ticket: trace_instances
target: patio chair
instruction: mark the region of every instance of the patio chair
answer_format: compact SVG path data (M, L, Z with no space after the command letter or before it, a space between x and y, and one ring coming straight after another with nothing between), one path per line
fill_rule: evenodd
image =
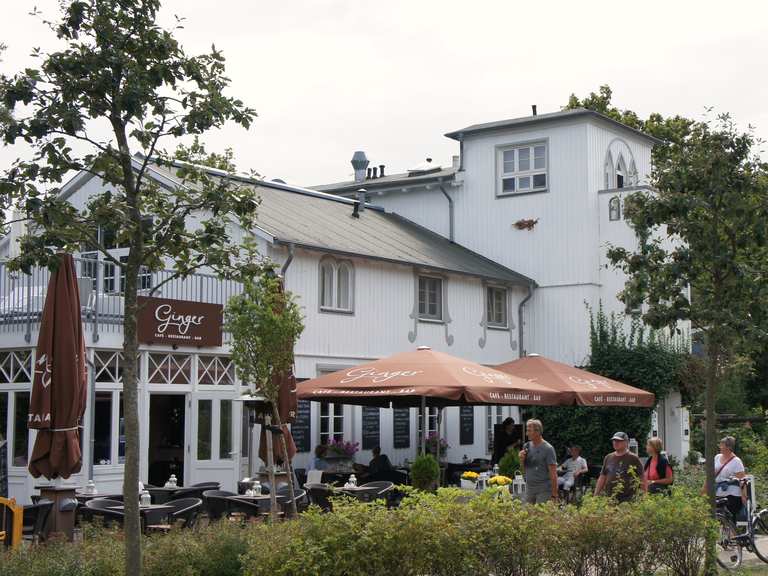
M46 534L45 530L47 521L54 505L53 501L46 499L39 499L37 503L32 505L24 506L23 511L23 520L22 535L23 539L36 543L44 542L46 538Z
M309 495L310 501L311 503L320 507L323 512L332 512L332 504L330 500L332 493L331 488L324 484L307 484L305 487Z
M120 511L112 509L112 507L124 505L121 500L117 500L105 498L97 498L87 502L85 507L88 511L87 516L91 519L97 517L101 518L107 527L114 523L122 526L124 518L124 513Z
M277 493L278 503L285 515L288 516L291 514L291 505L292 501L290 497L289 488L287 485L280 488ZM304 511L309 506L309 501L306 490L294 489L294 500L296 503L297 512L300 513Z
M307 483L307 470L304 468L294 468L294 473L296 481L296 486L300 487Z
M201 499L197 498L187 498L169 502L167 506L171 507L170 509L148 513L146 519L146 530L168 532L176 523L181 523L181 528L192 528L195 524L203 503Z
M210 520L218 520L224 517L228 514L230 505L230 496L238 496L232 492L221 490L208 490L203 492L203 499L207 515Z
M189 487L192 488L198 488L202 487L208 489L219 490L221 487L219 482L212 481L210 482L203 482L194 484Z
M313 469L308 471L305 484L319 484L322 482L323 470L318 470Z
M370 493L367 490L365 494L369 494L372 496L371 500L381 498L386 500L389 493L393 491L394 487L394 483L389 481L373 481L361 485L360 488L370 489Z
M252 518L257 518L264 515L264 512L260 502L256 503L237 499L236 494L235 496L228 498L228 515L231 517L239 517L245 520ZM267 514L269 509L269 500L264 500L267 504Z
M218 490L219 488L218 482L207 486L193 486L181 489L169 495L166 503L169 504L174 501L191 498L203 499L203 493L210 490Z

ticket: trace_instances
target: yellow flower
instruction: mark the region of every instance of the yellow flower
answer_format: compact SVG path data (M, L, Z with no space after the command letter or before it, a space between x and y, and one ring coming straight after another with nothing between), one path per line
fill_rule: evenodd
M462 474L461 479L476 481L479 476L479 474L475 472L471 471L466 471Z
M509 477L501 475L491 477L488 481L489 485L496 485L501 486L508 485L512 483L512 481Z

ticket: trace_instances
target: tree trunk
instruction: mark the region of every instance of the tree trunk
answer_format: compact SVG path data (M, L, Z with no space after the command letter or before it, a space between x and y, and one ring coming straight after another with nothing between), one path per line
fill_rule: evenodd
M715 500L715 494L716 490L715 481L714 459L717 445L716 430L716 414L715 405L717 394L719 372L720 350L719 343L713 340L707 343L708 366L705 399L705 463L707 494L707 498L712 516L714 517L716 509ZM715 543L713 542L706 547L705 573L709 576L715 576L717 572Z
M113 115L111 121L119 149L124 188L129 209L129 221L135 229L131 235L129 254L125 267L123 334L124 338L123 351L124 358L123 383L125 429L126 441L123 488L124 496L124 521L126 576L142 576L141 525L139 507L140 436L138 410L138 368L137 299L138 276L143 252L143 232L139 202L139 184L135 179L125 127L117 116Z
M291 513L294 518L297 516L297 508L295 498L295 492L293 482L294 476L292 463L288 455L288 448L286 439L283 432L280 437L286 465L286 469L288 474L289 496L291 501L290 508ZM282 430L282 422L276 405L273 401L272 405L273 413L276 425Z

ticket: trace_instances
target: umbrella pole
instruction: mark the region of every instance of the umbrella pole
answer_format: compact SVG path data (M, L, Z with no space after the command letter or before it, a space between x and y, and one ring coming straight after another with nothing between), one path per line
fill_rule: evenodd
M88 466L88 476L89 480L94 480L94 463L95 441L95 399L96 395L95 386L95 364L90 359L86 357L86 361L88 366L89 380L89 396L88 400L89 406L89 426L88 433L89 443ZM85 433L85 427L82 432Z
M267 460L268 476L270 484L270 516L272 521L276 520L277 505L276 494L276 488L274 466L273 441L272 432L269 428L271 424L272 419L270 414L265 414L264 419L264 425L267 431L266 435L267 449Z
M426 397L422 395L421 400L421 436L420 440L421 446L421 454L424 455L426 454L426 430L427 426L426 403Z

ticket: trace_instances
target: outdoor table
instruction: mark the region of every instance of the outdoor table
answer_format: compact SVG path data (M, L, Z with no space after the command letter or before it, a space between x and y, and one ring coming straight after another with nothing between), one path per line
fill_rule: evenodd
M78 491L74 494L79 504L84 504L92 500L102 498L111 499L115 499L115 496L123 497L121 495L117 495L94 493L87 493Z
M260 494L262 495L252 496L241 495L231 496L226 497L233 500L238 500L247 501L253 503L259 503L259 501L267 500L271 499L269 494Z

